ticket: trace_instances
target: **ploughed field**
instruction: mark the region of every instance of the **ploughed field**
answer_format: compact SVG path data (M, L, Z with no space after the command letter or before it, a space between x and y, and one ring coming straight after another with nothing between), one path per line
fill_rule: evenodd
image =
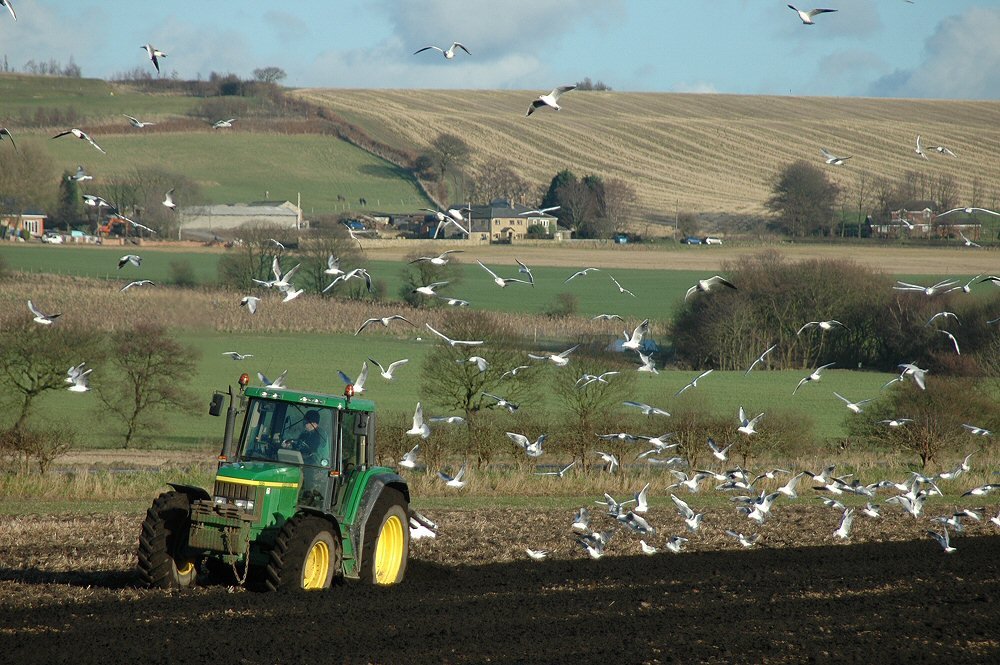
M924 532L935 525L927 518L954 510L944 499L926 506L926 515L917 520L888 505L879 521L857 514L849 544L834 539L841 512L799 502L776 506L769 521L759 528L728 507L708 509L699 533L688 534L669 501L653 505L646 517L659 531L644 539L662 552L642 555L638 535L618 528L601 559L592 561L571 536L572 511L516 509L426 510L441 528L437 539L414 541L405 582L393 588L376 588L353 581L323 593L269 594L216 584L181 593L139 589L133 567L141 514L0 517L0 651L7 663L180 663L203 662L252 663L586 663L880 661L998 662L1000 653L1000 529L984 519L951 540L957 551L948 555ZM759 545L744 550L724 529L761 534ZM691 536L686 552L674 555L662 548L670 535ZM593 529L615 528L599 506L591 506ZM524 547L550 549L548 560L530 561Z

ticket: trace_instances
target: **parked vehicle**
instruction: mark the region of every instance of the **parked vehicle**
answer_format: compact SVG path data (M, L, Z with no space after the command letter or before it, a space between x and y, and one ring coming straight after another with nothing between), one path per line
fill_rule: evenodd
M682 239L679 241L683 244L694 245L701 245L703 241L699 238L690 236Z
M41 240L43 243L56 244L62 244L64 240L62 235L54 232L47 232L42 236Z
M719 245L723 244L722 239L715 237L709 236L704 238L703 242L707 245Z

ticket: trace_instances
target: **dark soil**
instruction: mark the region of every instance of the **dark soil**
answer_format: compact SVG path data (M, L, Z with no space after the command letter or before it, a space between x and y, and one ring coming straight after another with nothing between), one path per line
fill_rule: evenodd
M923 531L933 525L894 514L877 526L863 523L852 544L832 544L838 516L812 507L801 510L783 525L761 529L763 545L749 550L717 537L720 527L743 526L706 523L706 536L693 535L688 553L638 554L638 537L623 531L615 536L604 558L592 561L568 536L566 514L494 510L433 515L443 528L436 542L415 542L406 581L396 587L380 589L352 581L323 593L261 593L216 584L178 593L138 589L130 551L142 516L103 516L57 520L0 518L0 658L6 663L576 663L757 663L853 661L876 662L1000 662L1000 537L988 522L952 539L959 551L946 555ZM533 562L523 553L525 545L552 548L550 559ZM646 539L661 547L665 533ZM665 525L668 512L656 516Z

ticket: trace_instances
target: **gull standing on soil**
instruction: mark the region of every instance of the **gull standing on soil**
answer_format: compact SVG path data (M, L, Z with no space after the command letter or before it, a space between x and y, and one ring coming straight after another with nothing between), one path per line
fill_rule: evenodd
M824 158L826 164L840 166L845 165L847 160L851 158L850 156L845 156L843 157L835 155L829 152L825 147L821 147L821 153Z
M430 427L425 423L421 403L418 401L414 412L411 429L405 432L409 436L419 436L424 439L430 436ZM413 449L408 454L412 453L415 461L415 451L418 446ZM404 462L408 459L405 455Z
M570 348L556 354L552 354L540 355L529 353L528 357L535 360L546 360L550 361L557 366L566 366L569 362L569 355L579 347L579 343Z
M85 140L92 145L92 146L103 154L107 152L91 139L88 134L77 128L73 128L61 132L52 137L53 140L63 136L72 135L81 140Z
M588 531L590 523L590 514L588 508L583 507L575 513L571 527L574 531Z
M376 360L372 358L368 359L379 368L381 376L387 380L391 381L394 377L394 371L399 367L409 362L409 359L404 359L390 363L388 367L384 367Z
M565 284L577 277L582 276L586 276L589 272L594 271L600 271L599 268L588 267L581 270L573 274L564 281Z
M28 303L28 307L35 316L32 320L36 323L39 323L44 326L50 326L63 314L43 314L41 310L39 309L29 300Z
M808 10L801 10L788 3L788 7L797 13L803 24L810 25L814 25L813 17L823 13L831 13L839 10L834 9L825 9L819 8Z
M576 85L565 85L554 88L550 93L541 95L530 104L525 116L529 116L537 109L547 107L557 111L561 110L558 101L561 95L576 88Z
M453 253L461 253L465 250L450 249L435 257L420 257L409 262L411 264L421 262L428 262L434 265L442 266L447 264L450 260L449 255Z
M636 297L634 293L629 290L624 288L614 277L609 275L612 281L618 289L621 294L626 294L631 296Z
M167 54L157 49L148 43L139 47L143 49L147 52L147 56L154 66L159 75L160 72L158 58L163 57L167 57Z
M425 323L425 327L436 335L440 337L453 347L460 345L475 346L484 344L484 341L480 340L476 341L460 340L454 340L433 328L429 323Z
M398 465L405 468L412 469L416 468L417 464L417 457L419 453L420 444L415 444L408 452L404 454ZM419 433L423 438L428 438L422 434L423 427Z
M689 539L678 536L672 536L666 541L665 545L669 552L676 554L680 553L683 549L684 545Z
M812 382L817 382L821 380L821 372L825 369L835 364L836 363L828 363L817 368L799 382L791 395L794 395L800 387L804 384Z
M457 474L453 477L447 474L442 471L438 471L438 476L445 482L447 486L457 489L461 489L465 486L467 481L463 480L466 470L467 465L463 464Z
M442 49L441 47L430 45L419 49L412 54L415 55L428 50L435 50L440 52L444 58L449 60L454 58L456 51L455 52L456 47L464 51L468 54L471 55L467 48L462 44L458 42L454 42L448 49Z
M6 127L0 127L0 143L5 136L9 139L11 143L14 148L15 152L18 152L16 145L10 132Z
M242 361L254 357L253 354L244 354L234 351L230 351L228 352L224 352L220 355L228 356L234 361Z
M416 511L411 509L409 519L409 532L411 540L418 540L424 538L436 539L438 525Z
M675 397L678 396L690 388L696 387L699 380L712 373L715 369L710 369L705 371L700 374L687 384L675 393Z
M255 314L260 298L253 296L244 296L240 302L240 307L247 307L251 314Z
M859 414L863 412L861 406L873 400L870 398L855 402L852 402L845 397L834 391L833 394L845 403L847 408L854 413Z
M693 294L697 292L707 292L714 286L720 284L734 290L738 288L733 284L721 276L716 275L706 279L699 280L696 284L688 289L685 296L685 301Z
M656 554L659 550L655 547L647 544L644 540L640 540L641 549L644 554L651 555Z
M135 127L140 129L149 126L157 124L153 122L148 122L142 121L135 117L131 116L127 114L121 114L125 117L129 119L131 125Z
M367 319L359 328L354 335L357 335L372 323L380 323L384 327L388 327L389 323L395 320L402 320L411 325L415 325L403 316L397 314L384 317L376 317Z

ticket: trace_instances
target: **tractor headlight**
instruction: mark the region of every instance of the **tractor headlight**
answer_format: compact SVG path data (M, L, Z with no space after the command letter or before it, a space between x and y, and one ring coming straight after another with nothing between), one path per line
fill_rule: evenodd
M214 496L214 501L216 505L225 505L227 502L227 498L223 496Z
M238 509L245 510L245 511L252 512L254 508L254 501L241 499L236 499L234 502Z

